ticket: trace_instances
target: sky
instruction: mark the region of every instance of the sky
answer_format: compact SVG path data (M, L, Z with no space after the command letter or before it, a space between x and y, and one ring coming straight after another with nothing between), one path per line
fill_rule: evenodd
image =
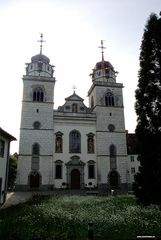
M135 131L136 123L136 116L134 107L135 101L135 91L137 87L138 79L139 61L140 47L145 25L151 13L159 14L161 10L161 0L63 0L0 0L0 75L0 127L14 136L18 140L11 143L11 153L18 152L21 114L21 109L23 85L22 78L25 73L25 63L29 63L32 57L40 52L40 33L43 33L44 39L42 53L50 58L50 63L55 66L55 73L56 80L54 96L54 108L64 104L64 99L73 93L73 86L76 86L76 93L84 99L84 103L88 106L88 102L87 93L92 83L91 79L89 75L97 62L101 60L101 51L99 47L102 39L105 42L104 58L112 64L116 71L118 71L117 82L124 85L123 93L124 99L125 127L131 133Z

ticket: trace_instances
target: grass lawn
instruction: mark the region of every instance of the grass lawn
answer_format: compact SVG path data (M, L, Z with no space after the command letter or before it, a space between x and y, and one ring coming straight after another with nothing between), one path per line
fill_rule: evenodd
M21 240L41 239L46 240L55 239L59 240L63 239L86 240L87 238L87 233L88 223L94 223L94 239L97 240L129 239L136 239L136 235L154 235L161 238L161 212L157 206L152 206L145 208L136 205L135 197L131 196L104 197L94 196L69 196L65 195L63 196L54 196L50 197L44 196L34 196L31 200L24 204L20 204L16 206L0 210L0 239L8 240L12 239Z

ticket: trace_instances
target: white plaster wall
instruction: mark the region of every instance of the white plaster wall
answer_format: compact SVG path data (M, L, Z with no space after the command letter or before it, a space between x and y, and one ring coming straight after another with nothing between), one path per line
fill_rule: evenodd
M53 131L51 130L45 131L47 130L21 130L20 140L20 144L19 153L20 155L24 154L25 155L31 155L32 153L32 146L34 143L38 143L40 146L40 155L53 155Z
M95 142L95 153L93 154L88 154L87 151L87 134L91 132L95 134L96 134L96 129L95 124L95 123L86 120L82 121L68 122L69 121L60 122L56 120L54 123L54 133L61 131L63 134L62 139L63 137L63 153L58 153L54 153L54 162L57 160L61 160L63 163L63 176L62 180L58 179L55 179L54 182L55 187L59 187L60 186L62 182L66 182L67 181L66 176L66 168L65 163L66 163L71 160L71 157L75 155L79 156L81 161L82 161L86 164L84 167L84 180L85 184L88 184L88 182L93 182L94 185L97 185L97 164L96 162L95 168L96 178L94 179L88 179L87 162L90 160L97 161L96 158L96 135L95 136L94 138ZM69 133L74 129L80 132L81 134L81 153L69 153ZM55 152L55 133L54 136L54 142L53 147ZM55 164L54 167L53 165L54 169L53 171L55 175Z
M115 106L118 106L123 107L123 103L122 86L123 88L122 84L116 83L108 83L105 81L101 81L103 82L99 83L99 87L98 85L93 85L93 89L89 96L89 106L91 102L91 98L93 95L94 101L94 105L104 105L104 97L107 92L107 91L111 90L109 91L113 92L115 101Z
M29 175L31 172L31 162L32 156L22 156L20 155L18 159L18 167L16 184L19 185L19 184L24 185L28 185L28 179ZM46 185L54 183L52 181L53 174L52 170L53 158L52 156L40 156L39 168L39 172L42 178L42 180L41 184Z
M49 129L53 128L53 104L49 104L34 102L36 103L28 102L23 102L21 118L21 128L26 128L33 129L33 124L35 121L39 121L41 124L41 129ZM40 112L37 112L37 108L38 110Z
M99 156L98 159L98 183L100 183L107 184L108 180L108 176L110 171L110 160L108 156ZM116 171L119 173L120 177L121 184L122 183L127 183L127 158L126 156L122 157L117 156L117 167Z
M107 156L98 156L97 160L98 162L98 181L99 185L101 183L106 183L107 185L107 179L108 173L110 170L110 164L109 157Z
M116 147L117 151L117 155L127 155L126 142L126 138L124 133L106 132L97 132L97 154L100 155L108 155L109 157L109 148L111 144L114 144Z
M44 79L38 78L34 80L28 80L28 77L25 77L23 83L23 101L32 101L32 96L33 98L32 92L33 94L33 88L38 86L43 87L45 91L45 96L44 94L45 100L45 102L53 102L54 86L55 83L54 82L52 77L49 82L46 78L42 78Z
M108 125L111 124L113 124L115 126L115 130L116 132L125 131L125 127L124 114L123 108L113 107L96 107L97 115L97 131L109 131L108 129Z
M18 160L17 176L16 180L16 184L19 185L19 184L24 185L28 184L28 176L31 171L31 156L23 156L19 155Z

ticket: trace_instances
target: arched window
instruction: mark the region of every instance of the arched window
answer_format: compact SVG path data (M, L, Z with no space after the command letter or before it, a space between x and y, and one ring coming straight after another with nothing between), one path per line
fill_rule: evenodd
M32 155L39 155L40 149L39 144L38 143L34 143L32 147Z
M43 63L42 62L38 62L38 72L41 72L42 70Z
M72 105L72 112L76 113L77 111L77 105L78 104L74 103Z
M105 96L105 105L108 106L114 106L114 97L112 93L110 92L108 92Z
M44 101L44 92L42 88L40 87L36 88L35 88L33 92L33 101L42 102Z
M92 95L91 100L91 108L95 107L94 106L94 99Z
M111 145L109 151L110 149L110 169L116 169L117 168L116 161L116 149L115 145L111 144L113 145Z
M40 148L38 143L34 143L32 147L32 154L31 169L34 170L39 170L39 160Z
M91 161L88 161L88 179L94 179L95 177L95 162L93 160L89 160Z
M94 153L94 134L93 133L89 133L88 135L87 133L87 152L90 153Z
M80 153L81 151L81 137L80 133L76 130L74 130L70 132L69 137L69 152L72 153Z
M61 179L62 177L62 161L61 160L57 160L56 162L55 160L55 178L57 179Z
M58 153L62 153L63 151L63 141L62 137L63 133L59 132L58 132L54 135L56 135L55 140L55 152Z
M110 156L114 157L115 155L116 157L116 149L115 145L111 144L113 145L110 145Z

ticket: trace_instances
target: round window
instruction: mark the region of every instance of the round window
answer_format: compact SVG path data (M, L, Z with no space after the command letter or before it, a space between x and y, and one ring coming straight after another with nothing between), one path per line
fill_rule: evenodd
M33 124L34 129L40 129L41 124L39 123L41 122L35 121Z
M109 124L108 127L109 131L112 132L115 130L115 126L113 124Z

